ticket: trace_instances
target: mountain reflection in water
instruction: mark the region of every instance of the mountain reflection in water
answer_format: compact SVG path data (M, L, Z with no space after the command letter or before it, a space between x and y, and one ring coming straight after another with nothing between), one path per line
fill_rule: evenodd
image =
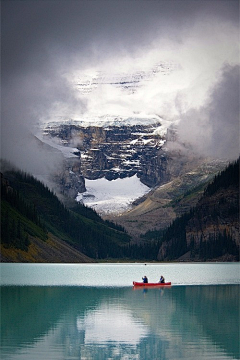
M170 359L239 359L239 327L238 323L239 307L239 285L219 286L180 286L163 289L135 290L127 288L62 287L6 286L2 287L1 294L2 299L1 320L1 359L86 359Z

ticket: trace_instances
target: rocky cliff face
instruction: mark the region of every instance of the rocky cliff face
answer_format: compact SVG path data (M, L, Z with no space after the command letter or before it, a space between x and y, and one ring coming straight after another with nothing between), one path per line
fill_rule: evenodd
M166 226L180 213L185 211L197 202L182 203L174 210L168 205L171 201L177 199L190 189L205 182L224 167L226 163L199 158L192 151L178 141L175 128L167 128L162 125L160 120L142 123L130 120L124 122L116 118L107 123L99 124L79 122L63 124L56 123L48 124L44 130L44 138L59 142L62 148L68 149L74 146L72 156L65 159L64 171L57 173L56 180L62 192L75 199L78 192L82 193L86 190L84 178L92 180L104 177L108 180L129 177L137 174L142 183L153 189L140 203L136 201L134 208L126 214L120 217L112 219L110 214L108 217L126 227L129 232L134 236L140 231L142 233L154 228L162 228ZM137 226L131 227L133 222L142 226Z
M154 186L158 183L166 181L169 177L167 166L167 159L165 153L161 148L166 141L166 137L160 135L155 131L161 125L158 123L148 125L118 126L109 126L105 127L91 126L63 125L52 127L46 127L44 131L45 136L61 139L62 143L66 146L70 146L73 142L79 151L80 156L79 161L79 167L75 166L75 171L71 169L73 173L80 174L89 179L97 179L103 177L110 180L132 176L136 174L140 178L141 182L150 187ZM64 181L68 183L68 178ZM69 179L69 172L67 175Z
M57 187L61 193L71 198L75 198L77 196L78 192L82 192L86 191L85 185L85 181L81 171L81 163L79 158L68 158L70 159L64 161L62 167L62 169L57 172L53 175L53 180L57 183Z

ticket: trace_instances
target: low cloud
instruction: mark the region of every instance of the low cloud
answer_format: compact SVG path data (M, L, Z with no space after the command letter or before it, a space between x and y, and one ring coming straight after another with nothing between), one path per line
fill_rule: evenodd
M181 141L191 144L199 154L211 156L215 158L236 159L239 155L239 69L239 65L234 66L226 65L222 70L222 74L218 82L212 90L206 103L198 109L191 109L181 116L181 120L178 127L179 134Z
M38 133L42 121L55 119L59 116L67 118L79 118L93 112L101 114L111 113L115 115L150 114L157 114L170 121L180 121L181 138L194 144L199 150L218 156L235 156L237 130L233 133L236 122L239 90L236 83L238 56L238 36L239 30L238 1L137 1L29 1L2 1L2 71L1 88L2 92L1 125L1 157L11 161L25 170L36 173L49 173L61 163L59 156L40 144L33 135ZM180 68L165 76L159 73L150 81L141 82L138 90L132 96L112 87L99 88L88 97L82 96L72 81L74 76L79 73L83 74L92 71L104 71L110 74L134 72L144 69L152 69L158 61L172 62ZM228 63L229 67L220 72L224 63Z
M10 77L8 82L4 84L2 94L2 103L1 142L1 158L6 159L25 171L31 172L35 175L47 176L53 173L61 167L63 158L60 152L43 143L36 137L40 134L41 128L41 119L50 120L54 112L54 117L64 113L70 115L74 111L84 112L85 105L84 102L77 98L77 94L76 90L72 89L63 77L59 76L55 70L48 76L43 73L34 72L12 78ZM61 109L60 114L55 111L60 107Z

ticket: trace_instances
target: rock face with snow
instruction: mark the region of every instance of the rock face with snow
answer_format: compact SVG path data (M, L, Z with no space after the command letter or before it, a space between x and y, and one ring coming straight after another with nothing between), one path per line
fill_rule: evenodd
M190 145L181 143L178 137L176 128L179 121L179 113L173 105L176 98L175 91L168 93L181 66L175 63L160 61L146 68L133 67L131 73L123 69L116 73L113 69L100 71L90 69L85 73L79 72L67 75L75 90L76 99L80 99L81 109L75 108L66 110L57 104L50 121L46 122L43 129L43 140L62 153L65 159L63 169L56 174L56 181L61 192L95 209L101 214L123 225L127 231L135 236L153 228L164 228L178 215L185 212L193 205L192 196L178 206L172 206L171 202L178 203L182 197L196 186L203 186L224 164L201 158L195 154ZM121 212L121 217L116 218ZM115 214L112 219L110 214Z
M169 134L169 121L165 120L153 111L146 108L145 99L149 88L155 89L155 82L164 84L167 78L179 70L179 64L169 61L160 60L150 66L146 65L133 67L131 71L122 69L118 72L107 70L94 70L89 69L85 72L80 71L73 74L68 74L69 80L79 97L82 103L87 104L85 113L80 115L74 113L67 115L75 119L81 117L77 120L65 120L61 106L55 108L54 115L55 121L45 124L43 131L43 139L62 152L65 158L63 169L55 177L61 192L75 198L78 194L86 191L84 179L94 180L104 178L110 181L118 179L126 179L136 175L142 184L151 187L168 181L171 177L167 156L163 148ZM66 156L67 149L71 149L71 154ZM60 113L61 117L57 117Z
M143 184L151 187L168 179L167 164L165 153L162 149L167 137L161 134L156 130L162 126L157 120L155 123L117 126L115 124L102 126L84 126L73 124L52 125L45 128L45 136L61 139L62 143L66 146L70 146L73 141L79 152L80 156L81 172L84 177L91 180L98 179L104 177L108 180L130 177L137 174Z
M144 213L149 213L148 205L154 203L154 208L162 202L165 216L161 215L162 225L167 225L173 218L175 214L166 215L166 198L168 203L173 198L180 196L194 186L205 181L218 170L222 168L223 164L212 163L198 157L188 148L183 144L179 143L175 129L167 124L161 119L156 118L148 119L140 119L112 117L105 119L89 119L92 121L73 121L49 123L44 127L44 137L46 141L57 142L65 156L64 170L58 174L56 180L62 192L73 198L78 196L78 200L91 207L101 214L114 214L129 210L132 204L139 205L139 198L145 195L144 202ZM164 201L158 198L158 188L165 184L173 184L175 189L181 189L178 195L177 190L172 197L172 190L164 192ZM155 217L151 215L146 224L150 224ZM206 164L207 169L202 169L202 164ZM126 187L131 188L130 193L126 191ZM155 190L146 195L151 189Z

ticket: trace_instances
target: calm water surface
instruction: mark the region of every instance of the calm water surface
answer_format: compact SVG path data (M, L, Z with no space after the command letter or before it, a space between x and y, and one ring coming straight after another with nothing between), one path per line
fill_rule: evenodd
M1 359L38 360L52 359L56 360L127 359L151 360L204 359L239 359L239 295L240 289L239 264L217 264L91 264L83 265L37 264L1 264ZM162 273L168 281L172 281L173 287L162 289L134 290L131 285L133 280L141 280L142 275L147 275L150 281L157 281Z

